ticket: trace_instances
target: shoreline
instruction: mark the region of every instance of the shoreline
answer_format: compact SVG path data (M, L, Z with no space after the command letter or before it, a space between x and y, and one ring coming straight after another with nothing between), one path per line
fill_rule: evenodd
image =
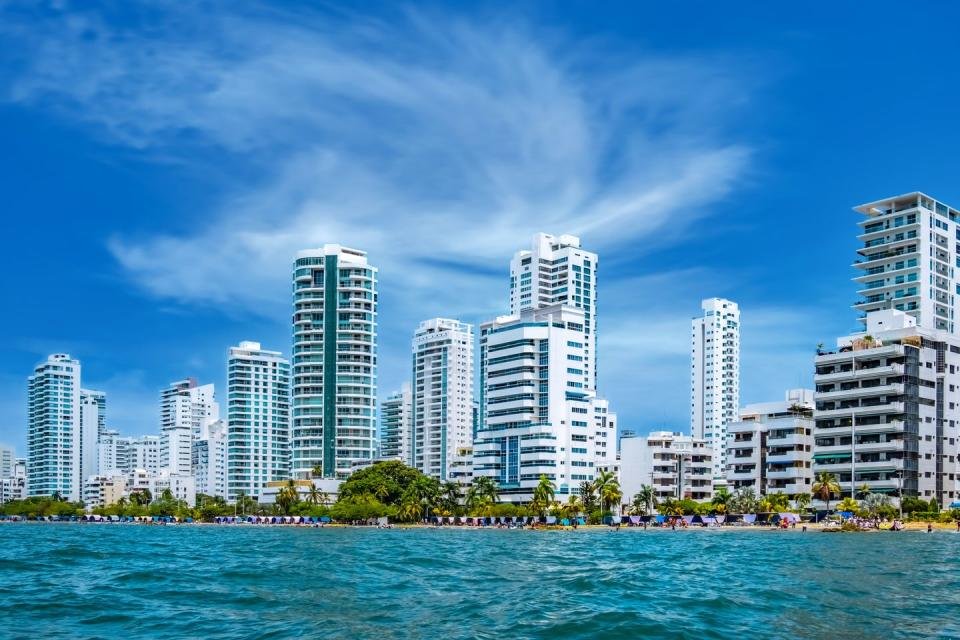
M188 527L210 527L220 529L328 529L407 530L458 530L462 531L469 530L564 532L593 532L606 531L611 533L652 531L677 533L687 531L726 532L815 533L830 530L823 523L808 523L805 532L802 526L785 528L770 526L693 526L672 528L668 526L630 526L612 527L608 525L581 525L577 527L552 525L515 527L491 525L484 526L447 524L442 526L418 523L392 523L388 526L329 523L263 523L167 522L120 521L57 521L24 519L20 520L0 520L0 525L62 525L107 526ZM914 532L927 533L928 523L934 531L945 531L958 533L956 523L939 523L911 522L904 524L903 532ZM886 533L891 531L889 526L882 528L840 533Z

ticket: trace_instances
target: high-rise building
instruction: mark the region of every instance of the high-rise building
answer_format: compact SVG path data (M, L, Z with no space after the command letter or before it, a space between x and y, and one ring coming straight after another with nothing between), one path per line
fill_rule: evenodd
M380 457L386 459L398 459L408 465L413 465L412 454L413 440L412 425L412 393L410 384L405 382L400 390L390 395L381 403L380 412Z
M99 435L97 446L97 475L104 476L112 476L117 472L126 473L129 469L127 468L129 455L128 445L129 439L122 438L117 430L105 429Z
M100 435L105 429L106 395L100 391L80 389L80 422L82 435L80 442L80 473L81 481L85 482L87 478L98 473L98 443Z
M558 496L576 492L581 481L593 481L596 462L594 430L594 392L592 372L583 366L590 339L585 330L584 310L568 306L556 305L483 323L480 332L480 427L473 449L473 475L492 477L498 484L503 500L513 502L528 502L542 474L555 483Z
M958 291L960 276L956 273L960 253L957 249L957 240L960 236L960 211L917 191L907 194L860 205L854 209L866 217L859 222L863 233L857 237L864 245L856 250L860 256L853 265L863 273L853 279L860 285L860 299L853 307L862 313L859 321L865 324L868 313L878 310L889 309L901 310L916 318L920 327L960 334L957 312Z
M597 397L592 400L594 448L597 468L609 469L616 466L617 456L617 415L609 409L609 402L605 399Z
M934 499L943 507L958 498L957 473L958 446L957 429L960 424L960 339L951 332L918 326L915 317L897 309L869 312L865 332L837 338L837 350L816 355L813 473L830 472L836 476L843 496L851 496L865 483L871 492Z
M73 501L80 501L82 494L81 467L81 450L82 434L80 418L81 407L80 398L81 364L67 354L53 354L44 362L39 364L28 380L28 444L27 487L30 496L48 496L56 494Z
M0 477L9 477L12 475L15 462L14 449L0 445Z
M726 484L726 426L738 420L740 396L740 313L737 303L721 298L710 298L702 301L703 315L692 320L691 355L691 431L693 438L707 441L711 446L715 483L722 486Z
M298 478L307 478L319 471L325 477L347 477L355 462L361 464L373 459L375 444L377 369L377 269L369 264L365 252L328 243L319 249L298 252L293 273L294 301L292 367L292 474Z
M168 469L172 474L191 475L192 443L200 434L202 428L219 419L219 406L215 399L215 388L213 384L198 385L196 378L190 378L172 384L161 392L160 408L161 412L160 465L161 469Z
M413 466L423 473L444 481L449 479L451 468L460 451L471 446L473 439L473 326L459 321L443 318L435 318L421 322L413 337L412 350L413 399L412 404L413 442Z
M104 431L106 427L106 392L87 389L81 389L81 402L97 407L95 413L91 412L91 417L95 416L97 428L96 432L98 435Z
M227 497L227 425L222 419L201 427L201 435L192 442L192 474L195 479L195 486L196 492L211 496Z
M227 474L227 498L232 501L242 494L258 499L266 482L280 481L290 477L290 363L278 352L261 349L261 343L245 341L229 349L228 360ZM206 492L198 478L198 492Z
M813 482L813 391L808 389L787 390L784 400L747 405L740 412L740 420L727 425L727 479L730 490L746 488L753 489L758 496L781 492L791 496L811 493Z
M597 254L581 249L579 238L571 235L554 236L549 234L540 233L534 236L531 249L518 251L512 259L510 269L510 315L517 316L526 311L549 307L560 304L581 309L584 315L583 323L586 339L582 367L592 378L596 387L597 357L597 294L598 260Z
M125 471L130 472L137 469L141 469L151 475L155 475L159 473L161 466L161 438L153 435L148 435L135 438L131 438L127 444L128 460Z

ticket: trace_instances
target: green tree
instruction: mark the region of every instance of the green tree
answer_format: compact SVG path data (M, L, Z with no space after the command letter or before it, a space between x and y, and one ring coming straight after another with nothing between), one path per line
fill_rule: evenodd
M657 499L656 492L652 486L643 484L639 492L634 497L634 505L639 499L644 505L644 513L641 515L652 513L657 506Z
M832 473L824 471L817 474L815 483L811 489L814 495L825 502L828 511L831 497L836 494L840 494L840 487L835 475Z
M584 511L589 514L593 512L597 505L597 495L596 495L594 483L587 481L583 481L579 486L579 492L580 498Z
M789 510L789 498L782 490L764 497L767 502L767 511L782 512Z
M858 500L862 500L869 496L872 492L870 487L868 483L862 483L856 490L856 497Z
M554 500L555 492L555 485L547 476L542 474L536 487L533 492L533 498L529 505L531 510L541 516L545 515L549 507Z
M465 502L468 512L476 514L488 508L499 501L499 494L497 486L495 482L491 477L485 476L476 476L466 493Z
M732 496L726 487L721 487L715 492L711 502L714 512L718 514L723 514L727 512L727 508Z
M323 478L323 467L321 463L319 463L314 465L311 471L311 478Z
M940 505L936 498L932 497L929 503L929 511L932 513L940 513Z
M754 513L759 510L760 504L755 492L752 488L746 487L741 487L736 490L728 502L728 508L731 513L743 514L748 513Z
M846 497L837 504L837 511L843 511L856 513L859 511L860 507L859 503L854 499L849 497Z
M794 500L795 506L798 512L802 514L806 512L809 508L812 501L812 496L808 493L799 493L794 496Z

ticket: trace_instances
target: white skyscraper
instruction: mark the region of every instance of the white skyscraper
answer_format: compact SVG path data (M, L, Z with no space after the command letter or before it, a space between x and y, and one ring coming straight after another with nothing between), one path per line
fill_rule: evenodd
M740 312L737 304L726 299L710 298L702 301L703 316L692 320L691 355L691 430L693 438L707 441L711 448L715 482L719 484L725 484L726 464L726 425L739 420L740 354Z
M80 391L81 365L67 354L53 354L35 368L34 374L28 378L28 443L27 486L29 496L50 496L56 493L72 501L80 501L82 492L81 469L81 444L82 440Z
M124 470L129 473L134 470L139 469L146 471L149 475L156 475L160 469L160 462L161 438L157 436L148 435L130 439L128 445L128 459L127 466Z
M292 403L292 474L298 478L310 477L316 468L326 477L347 477L355 463L361 464L373 459L375 446L377 365L377 269L369 264L365 252L329 243L318 249L298 252L293 274L294 295L292 370L293 380Z
M423 473L445 481L450 478L450 469L458 455L458 451L472 445L473 363L473 329L471 325L450 319L434 318L420 323L412 341L413 387L413 465Z
M105 429L105 416L106 398L103 392L84 389L80 389L80 421L81 429L80 456L81 466L80 473L81 481L85 482L88 477L98 474L98 444L100 435Z
M172 474L191 475L192 446L193 440L200 435L202 428L219 419L219 406L215 399L215 388L213 384L199 385L196 379L191 378L173 383L168 388L161 391L160 468L169 470Z
M228 360L227 475L227 498L232 501L241 494L259 499L265 483L283 480L290 477L290 363L279 352L263 350L260 343L246 341L229 349ZM198 491L204 492L198 478Z
M583 309L557 305L483 323L480 330L480 426L474 448L473 476L490 476L498 483L503 501L528 502L542 474L555 484L558 497L576 493L581 482L593 480L597 460L594 415L596 399L594 395L593 374L583 366L589 346Z
M860 256L853 265L863 272L854 279L860 286L860 299L853 307L861 312L860 322L865 324L867 314L876 310L893 309L903 311L915 317L919 327L960 334L957 311L958 291L960 280L957 270L960 253L957 249L957 240L960 236L960 212L922 193L914 192L861 205L854 209L866 217L859 222L863 232L857 237L864 245L856 250Z
M412 412L412 392L410 384L405 382L399 391L392 394L381 404L380 415L380 457L398 459L411 466L413 465L412 454L413 447Z
M594 378L592 383L596 386L597 297L598 255L580 248L580 238L570 235L555 236L548 234L540 233L534 236L531 249L518 251L512 259L510 269L510 314L516 316L522 312L560 304L581 309L584 314L584 332L587 336L582 367Z

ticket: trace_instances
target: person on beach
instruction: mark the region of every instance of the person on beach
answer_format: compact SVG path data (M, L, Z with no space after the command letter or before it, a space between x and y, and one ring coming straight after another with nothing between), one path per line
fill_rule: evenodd
M931 523L928 523L927 527L927 531L928 533L932 532L933 528Z

